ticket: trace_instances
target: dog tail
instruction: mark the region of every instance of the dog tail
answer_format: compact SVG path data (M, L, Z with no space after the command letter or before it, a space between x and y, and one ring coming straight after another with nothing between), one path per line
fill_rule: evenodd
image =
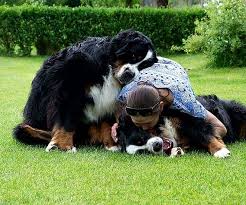
M51 132L49 132L33 128L31 126L24 124L18 124L13 130L13 137L18 141L25 144L30 145L48 145L51 139Z

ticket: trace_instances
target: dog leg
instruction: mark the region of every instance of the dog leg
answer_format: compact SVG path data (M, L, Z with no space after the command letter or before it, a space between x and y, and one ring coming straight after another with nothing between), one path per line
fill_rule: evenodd
M106 150L113 151L120 151L120 147L117 144L113 139L111 135L111 124L107 123L108 122L104 122L99 125L94 125L89 128L89 132L88 133L91 139L90 142L92 144L103 144Z
M215 157L218 158L225 158L230 156L230 152L226 147L223 141L219 138L213 137L210 141L208 145L207 144L209 152Z
M46 149L47 153L48 152L55 148L59 148L59 149L73 153L77 152L76 151L76 149L73 145L73 138L74 132L66 132L64 128L60 128L56 126L55 126L53 130L52 131L52 138Z

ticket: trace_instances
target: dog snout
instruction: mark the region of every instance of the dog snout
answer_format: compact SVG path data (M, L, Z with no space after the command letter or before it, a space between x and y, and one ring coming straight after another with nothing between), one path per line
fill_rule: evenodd
M160 152L162 149L162 143L159 141L155 141L157 142L154 142L152 146L153 146L153 151L156 152Z
M128 76L127 77L132 79L135 75L136 74L129 69L131 68L126 68L124 75Z
M135 76L135 73L133 72L128 68L127 67L121 77L121 81L125 84L129 83Z

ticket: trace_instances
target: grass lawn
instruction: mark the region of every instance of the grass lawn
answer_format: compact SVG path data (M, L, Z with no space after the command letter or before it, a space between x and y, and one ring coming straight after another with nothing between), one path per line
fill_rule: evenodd
M215 159L207 153L197 152L189 153L183 157L175 159L159 156L132 156L120 153L112 153L96 148L88 148L80 149L75 155L56 151L47 154L43 148L35 148L16 143L11 136L12 129L22 118L22 111L28 95L31 81L43 61L43 57L16 58L0 57L0 187L0 204L214 204L246 204L246 198L245 168L246 164L246 142L240 142L228 146L232 153L231 157L227 159ZM227 99L234 99L246 104L246 68L220 69L206 68L207 60L203 55L179 55L169 57L177 61L187 68L191 68L189 74L196 94L215 94Z

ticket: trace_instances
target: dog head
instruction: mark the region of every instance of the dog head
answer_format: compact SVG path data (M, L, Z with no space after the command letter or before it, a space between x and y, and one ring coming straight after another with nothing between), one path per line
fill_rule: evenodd
M124 85L130 82L137 75L139 71L152 65L157 61L156 53L154 49L153 45L150 39L140 32L132 30L127 30L117 34L112 40L111 44L110 53L110 64L113 69L114 75L119 82Z
M138 145L133 142L129 142L128 140L129 144L126 147L126 152L129 154L133 154L140 153L144 152L145 154L147 152L155 154L163 154L163 142L162 138L155 136L153 137L151 137L142 144L144 145ZM140 141L142 137L143 136L139 136L139 132L137 136L136 134L134 137L134 141L139 139Z
M170 154L171 149L173 145L172 141L168 139L161 136L157 136L135 126L128 117L130 116L124 116L122 115L119 120L118 139L119 145L120 145L123 152L127 152L129 154L145 153L162 154L165 152L166 154Z
M151 153L156 155L165 153L169 155L172 147L173 147L173 144L171 140L167 139L147 133L147 132L139 128L138 130L133 131L130 135L126 136L124 148L126 149L122 150L128 153L128 154L147 153Z

